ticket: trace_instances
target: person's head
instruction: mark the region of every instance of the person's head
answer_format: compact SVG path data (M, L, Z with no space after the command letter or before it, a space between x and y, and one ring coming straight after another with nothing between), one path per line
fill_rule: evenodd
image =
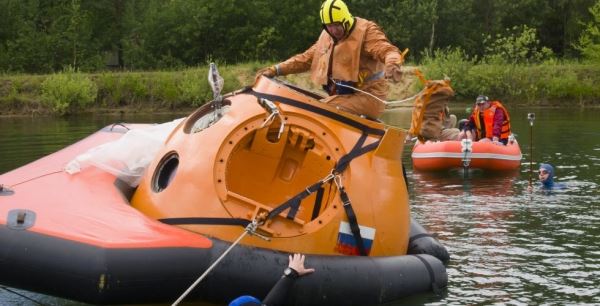
M480 109L484 110L490 107L491 103L489 98L487 96L483 95L479 95L476 99L476 104Z
M320 11L320 18L324 28L336 41L343 39L350 31L354 23L354 17L350 13L345 3L341 0L326 0L322 5Z
M235 299L229 303L229 306L258 306L262 305L262 302L256 298L251 296L245 295L246 296L241 296Z
M553 183L554 172L554 168L551 164L541 163L539 169L539 178L541 183L546 187L552 187Z

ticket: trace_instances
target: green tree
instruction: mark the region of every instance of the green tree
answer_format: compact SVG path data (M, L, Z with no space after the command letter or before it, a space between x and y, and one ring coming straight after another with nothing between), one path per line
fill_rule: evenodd
M521 27L516 26L511 29L507 29L506 34L502 35L498 34L494 36L489 35L485 38L484 43L485 47L484 60L489 63L506 64L529 63L537 63L550 58L553 52L548 48L541 46L540 41L537 36L536 30L525 25Z
M588 22L584 31L580 37L578 42L574 44L575 48L581 52L586 59L596 63L600 63L600 1L597 1L593 6L588 9L593 17L592 21Z

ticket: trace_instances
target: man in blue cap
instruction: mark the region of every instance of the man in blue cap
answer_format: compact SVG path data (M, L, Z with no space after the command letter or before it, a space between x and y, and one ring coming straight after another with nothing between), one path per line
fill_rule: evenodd
M554 182L554 178L555 172L554 168L551 164L545 163L541 163L539 169L538 177L540 184L540 188L543 190L549 190L564 189L567 187L562 183L558 183ZM527 187L531 192L532 186Z
M541 163L540 165L539 172L539 176L540 182L541 182L544 189L552 189L554 186L554 168L552 165L545 163Z

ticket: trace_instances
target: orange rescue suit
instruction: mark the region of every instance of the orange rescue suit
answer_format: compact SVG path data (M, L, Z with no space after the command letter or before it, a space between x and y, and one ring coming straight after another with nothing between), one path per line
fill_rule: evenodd
M355 16L354 26L350 29L350 33L343 40L335 41L324 29L315 44L303 53L294 56L278 65L280 75L284 75L304 72L310 69L312 82L318 86L327 86L330 80L356 83L356 87L385 101L389 92L389 87L383 76L384 62L389 61L402 61L402 56L398 48L391 44L379 26L373 22ZM383 112L385 107L384 103L363 93L358 92L353 94L343 95L335 95L325 99L325 103L331 104L349 112L374 118L379 117Z
M481 135L482 128L480 120L480 110L477 106L475 110L474 119L475 125L477 129L477 139L488 138L493 138L493 133L494 117L495 113L498 108L502 110L504 114L504 118L501 129L500 139L507 139L511 133L510 120L508 112L504 106L498 101L491 101L491 106L483 112L483 118L485 126L485 136Z

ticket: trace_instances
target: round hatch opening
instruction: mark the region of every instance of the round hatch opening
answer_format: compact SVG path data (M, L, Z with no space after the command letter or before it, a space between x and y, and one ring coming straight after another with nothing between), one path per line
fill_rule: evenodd
M152 188L154 192L160 192L167 188L173 180L177 172L178 167L179 163L179 158L178 154L174 152L171 152L166 155L163 158L160 162L154 175L152 181Z

